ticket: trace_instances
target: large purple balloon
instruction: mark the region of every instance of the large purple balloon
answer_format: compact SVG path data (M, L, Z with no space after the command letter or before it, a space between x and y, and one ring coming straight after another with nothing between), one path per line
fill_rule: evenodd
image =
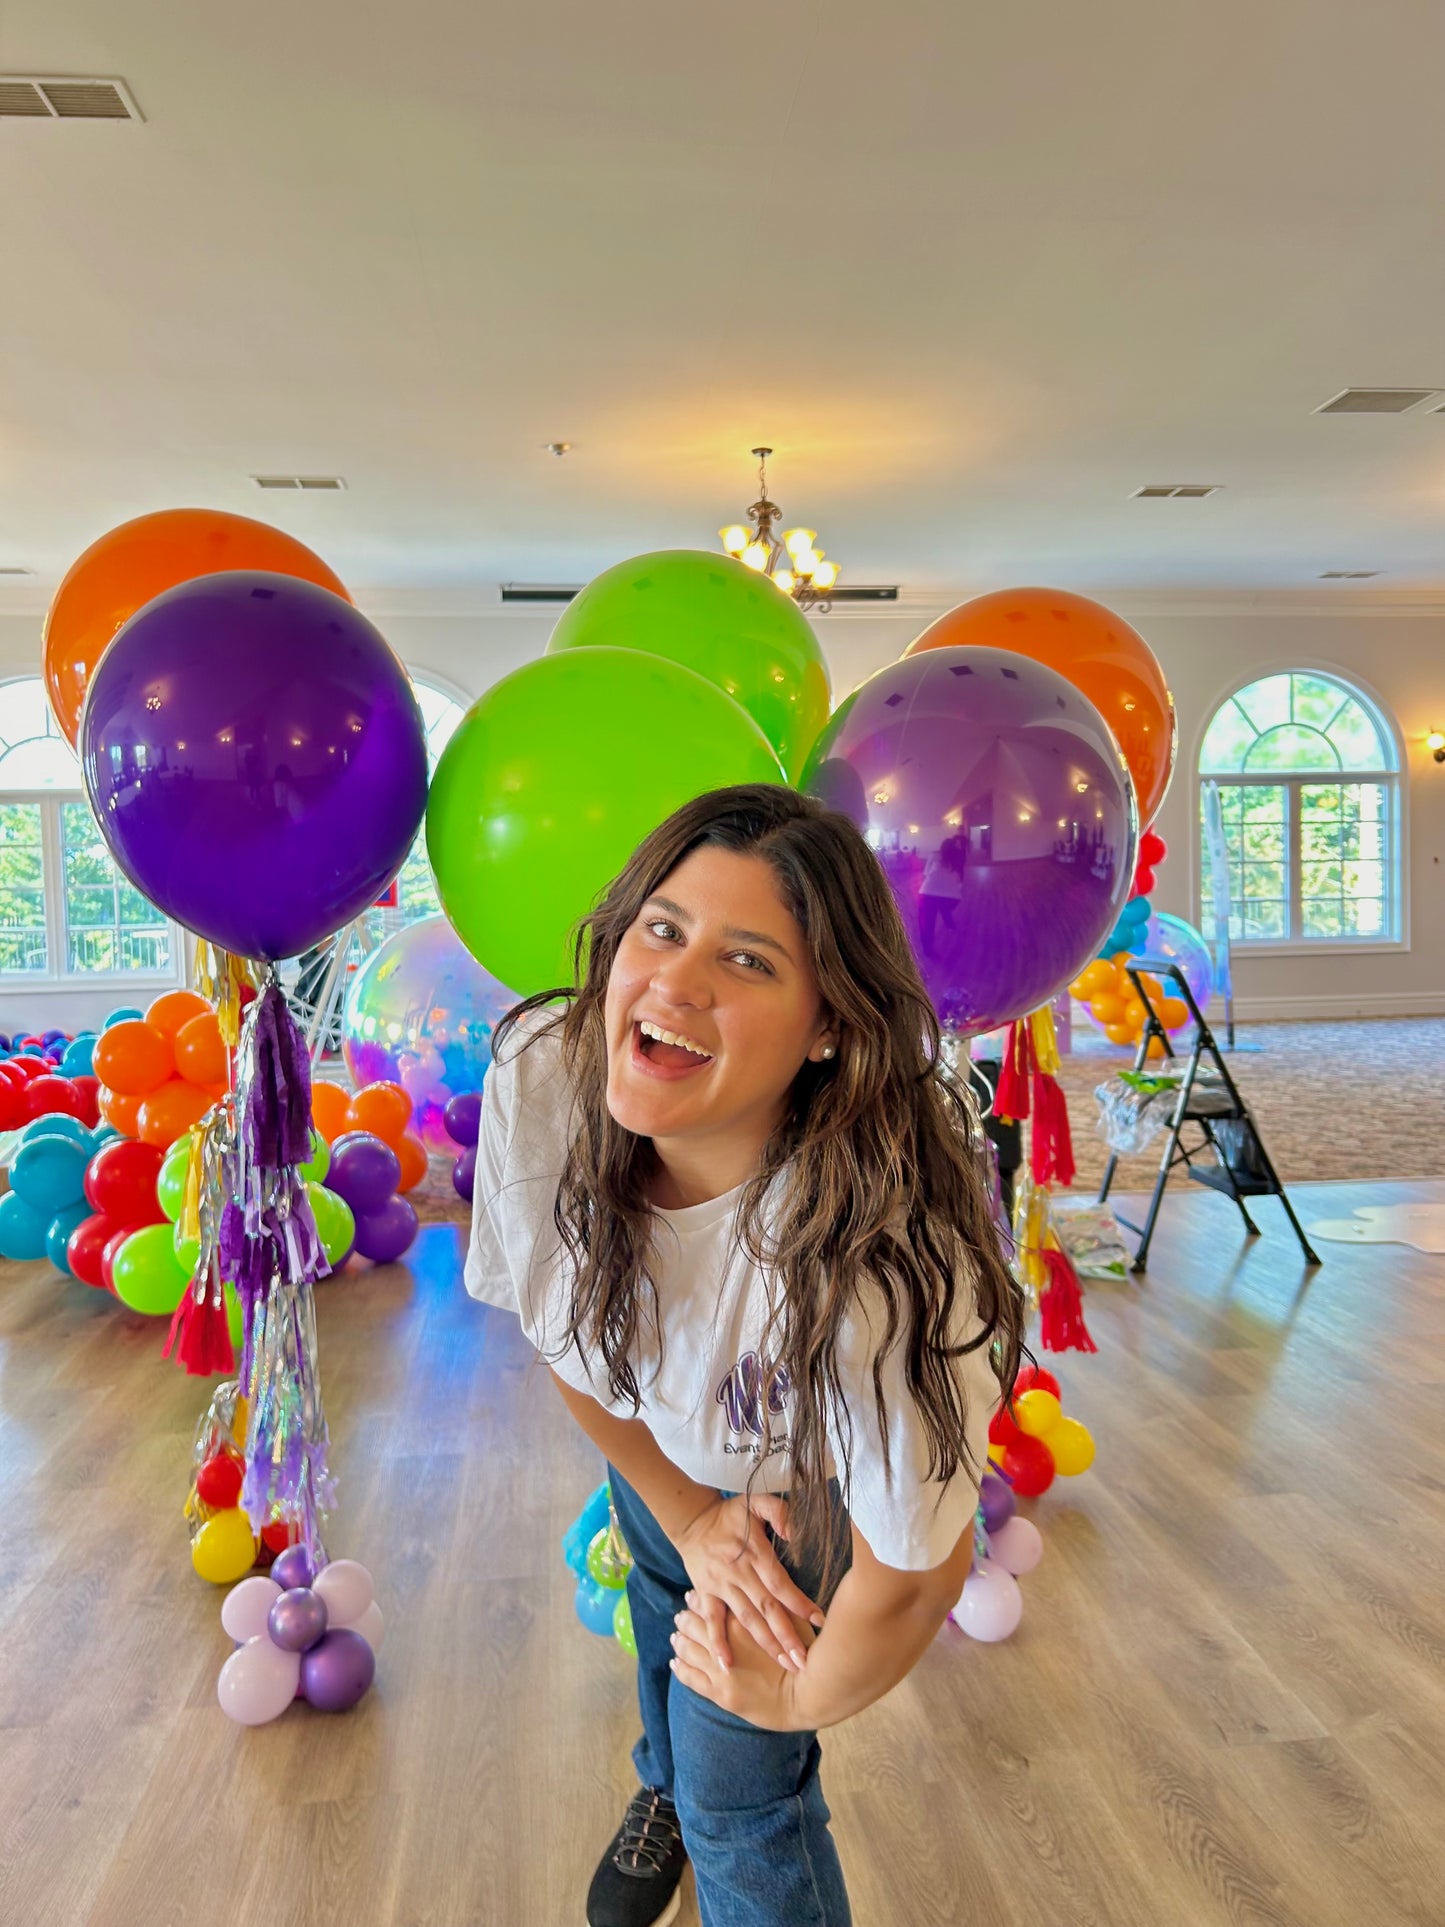
M400 1161L395 1151L371 1132L355 1131L338 1136L331 1147L331 1160L326 1179L327 1187L343 1198L357 1216L380 1210L396 1191L401 1179Z
M953 647L929 651L878 671L838 708L813 750L801 787L852 817L877 854L902 913L924 981L942 1022L973 1033L991 1029L1044 1005L1093 958L1130 890L1138 815L1123 757L1099 711L1062 676L1028 658L997 649Z
M393 1262L402 1256L416 1237L419 1221L414 1207L405 1196L394 1196L377 1209L357 1212L355 1218L355 1251L377 1263Z
M317 1645L302 1655L300 1665L300 1685L302 1694L313 1707L326 1712L344 1711L355 1705L370 1687L375 1676L375 1660L372 1648L362 1635L349 1629L337 1629L326 1632Z
M276 959L298 955L370 907L403 863L422 819L428 782L424 729L407 673L375 627L351 605L313 583L265 572L226 572L183 582L147 603L122 629L96 666L81 722L80 745L85 786L107 844L124 874L154 904L199 935L243 956Z

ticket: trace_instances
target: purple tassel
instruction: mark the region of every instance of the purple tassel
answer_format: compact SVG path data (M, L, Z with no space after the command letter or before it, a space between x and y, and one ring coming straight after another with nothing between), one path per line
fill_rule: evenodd
M249 1096L240 1125L249 1161L264 1170L276 1170L305 1163L311 1156L311 1108L310 1067L303 1040L277 983L268 983L248 1014L252 1067Z

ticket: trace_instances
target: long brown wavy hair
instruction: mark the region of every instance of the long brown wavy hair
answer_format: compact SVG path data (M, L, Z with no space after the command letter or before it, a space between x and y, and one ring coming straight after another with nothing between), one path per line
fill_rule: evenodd
M837 1469L846 1505L852 1428L837 1362L844 1322L866 1301L885 1320L871 1375L884 1451L890 1435L881 1364L897 1345L928 1448L928 1477L946 1481L965 1468L980 1475L966 1440L967 1403L957 1361L985 1345L1002 1389L1011 1389L1020 1357L1024 1308L991 1214L976 1113L940 1059L940 1030L881 867L851 820L782 786L746 785L707 793L677 811L645 839L576 934L574 986L531 996L498 1025L494 1049L528 1011L565 1002L541 1034L557 1032L576 1096L575 1128L553 1209L574 1277L566 1343L605 1365L611 1397L640 1408L634 1364L640 1332L659 1329L649 1263L655 1147L615 1122L607 1108L606 990L619 945L647 902L688 854L706 845L766 860L802 935L838 1043L833 1060L804 1064L739 1207L738 1236L745 1252L771 1282L770 1316L760 1352L774 1381L786 1371L792 1473L790 1548L831 1566L836 1556L828 1489L830 1411L843 1447ZM983 1325L964 1348L952 1341L972 1298Z

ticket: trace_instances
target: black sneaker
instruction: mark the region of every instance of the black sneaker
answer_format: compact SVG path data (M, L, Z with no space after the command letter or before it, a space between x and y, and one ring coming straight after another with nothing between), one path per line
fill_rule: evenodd
M675 1919L681 1904L678 1888L687 1859L674 1803L658 1790L643 1787L632 1798L622 1824L603 1857L592 1880L587 1901L587 1927L664 1927Z

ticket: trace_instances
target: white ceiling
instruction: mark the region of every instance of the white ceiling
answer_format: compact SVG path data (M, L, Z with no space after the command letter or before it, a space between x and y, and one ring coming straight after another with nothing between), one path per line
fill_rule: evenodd
M751 444L772 442L774 494L861 580L927 593L1037 578L1082 586L1300 588L1328 568L1381 568L1391 588L1445 580L1445 416L1319 418L1310 411L1344 385L1445 385L1444 9L1434 0L1216 0L1208 7L1102 0L694 3L685 0L262 0L186 7L160 0L7 0L0 8L0 72L122 75L147 116L145 126L0 121L0 560L51 580L102 529L149 508L200 502L265 516L312 542L356 588L578 579L642 547L705 544L752 499ZM349 492L296 499L251 488L252 472L341 472ZM1222 482L1204 503L1130 501L1144 482ZM561 462L541 450L554 437L576 444Z

